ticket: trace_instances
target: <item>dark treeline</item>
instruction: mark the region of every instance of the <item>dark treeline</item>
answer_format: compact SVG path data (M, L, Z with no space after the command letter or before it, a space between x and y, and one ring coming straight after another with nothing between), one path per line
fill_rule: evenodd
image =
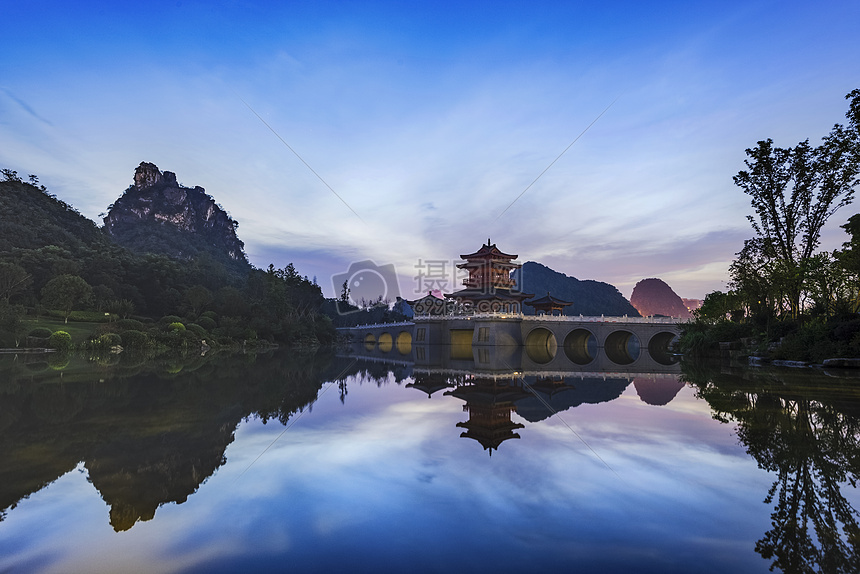
M159 253L159 243L194 240L167 226L155 231L147 229L150 252L131 251L114 243L105 232L66 203L53 196L32 175L29 182L23 181L14 170L1 170L5 181L0 181L0 347L17 346L26 339L22 319L26 314L56 314L62 319L103 320L107 312L117 318L137 320L144 325L125 324L131 330L145 333L164 316L176 320L163 322L166 327L175 322L200 327L182 330L185 341L208 335L208 341L266 341L284 343L326 343L334 340L331 320L320 312L325 300L318 285L302 275L290 264L283 268L256 269L241 260L230 266L217 252L207 252L198 244L193 258L175 259Z

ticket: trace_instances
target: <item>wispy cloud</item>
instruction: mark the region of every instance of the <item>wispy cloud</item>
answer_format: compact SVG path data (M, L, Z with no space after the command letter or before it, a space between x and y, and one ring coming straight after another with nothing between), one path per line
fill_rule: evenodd
M53 127L53 123L39 114L25 101L18 97L10 90L4 87L0 87L0 88L6 96L17 104L22 109L33 118L46 125Z

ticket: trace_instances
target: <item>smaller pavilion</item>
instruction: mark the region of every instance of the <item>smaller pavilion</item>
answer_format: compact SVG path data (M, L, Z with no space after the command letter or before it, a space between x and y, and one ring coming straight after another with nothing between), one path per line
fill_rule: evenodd
M573 303L555 298L547 291L547 295L541 298L530 301L526 301L525 304L534 308L536 315L555 315L557 310L559 315L563 315L565 307L569 306Z
M435 316L447 314L451 312L451 302L445 299L434 296L431 290L427 295L419 299L413 300L404 300L412 309L415 315L426 316Z

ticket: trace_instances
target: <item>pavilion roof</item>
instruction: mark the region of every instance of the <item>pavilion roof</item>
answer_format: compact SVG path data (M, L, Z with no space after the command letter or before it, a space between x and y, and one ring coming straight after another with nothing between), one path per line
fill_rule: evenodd
M414 300L404 300L408 305L413 306L419 302L423 302L427 301L431 303L440 302L444 302L444 298L435 296L432 291L429 291L427 295Z
M548 291L546 296L531 301L527 301L524 303L536 308L539 307L547 307L551 306L556 307L565 307L573 304L570 302L553 297Z
M488 242L481 247L477 252L470 254L460 255L460 258L465 260L479 258L486 259L484 258L503 259L516 259L519 255L507 254L498 249L495 244L491 244L488 238Z

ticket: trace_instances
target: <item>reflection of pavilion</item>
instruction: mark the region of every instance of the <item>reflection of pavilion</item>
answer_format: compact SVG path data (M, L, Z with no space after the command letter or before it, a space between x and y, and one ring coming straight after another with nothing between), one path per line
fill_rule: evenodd
M499 445L506 440L520 437L514 430L524 428L523 424L511 421L511 414L516 411L516 401L527 395L518 382L511 380L499 380L474 378L472 382L445 393L466 401L463 410L469 413L469 421L457 423L457 427L467 429L459 436L476 440L491 454L494 449L498 450Z

